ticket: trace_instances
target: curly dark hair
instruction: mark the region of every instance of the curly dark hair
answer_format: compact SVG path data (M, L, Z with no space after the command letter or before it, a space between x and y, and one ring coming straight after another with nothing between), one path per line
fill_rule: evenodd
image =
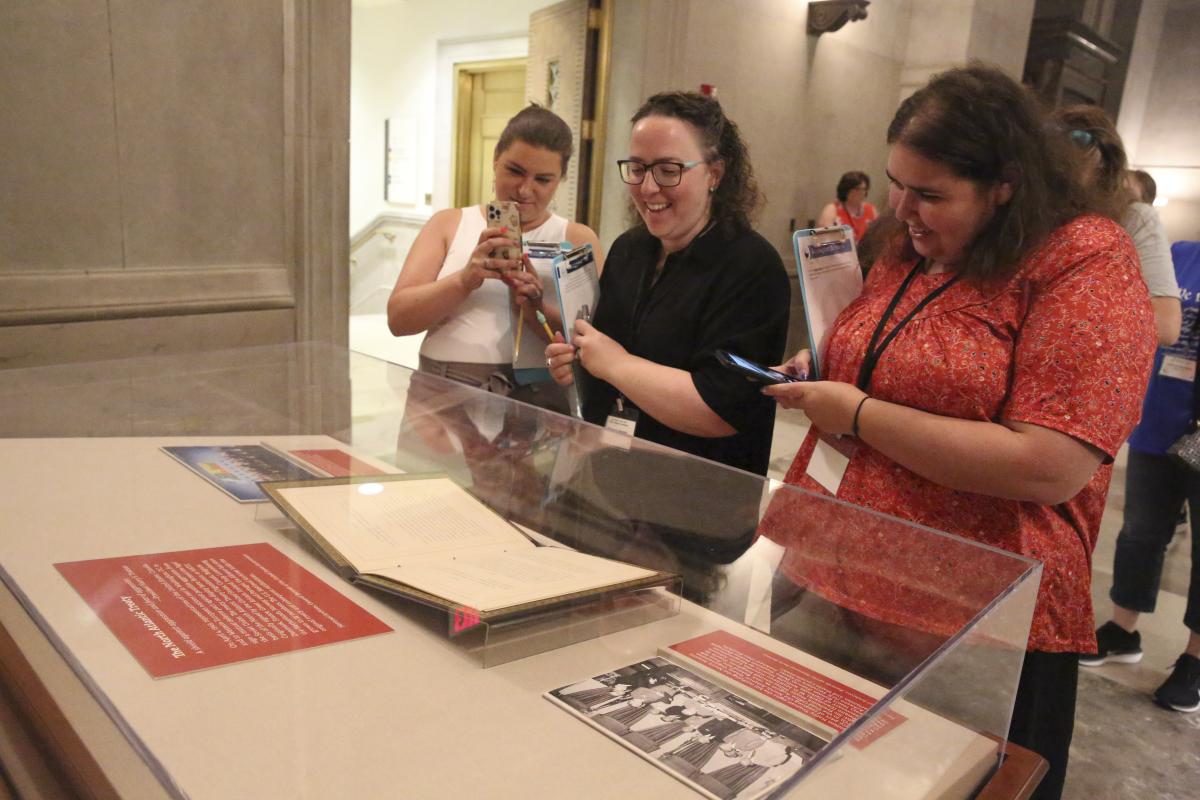
M849 171L842 175L836 187L836 194L838 201L843 203L847 200L849 192L861 185L865 184L868 191L870 187L870 178L865 172L857 171Z
M1080 104L1057 109L1052 116L1064 138L1075 143L1073 159L1078 180L1095 191L1101 203L1100 211L1118 221L1134 198L1125 183L1128 162L1122 140L1108 114L1098 106ZM1090 135L1090 143L1085 145L1071 136L1071 131L1083 131ZM1092 150L1099 154L1099 163L1093 172L1087 156Z
M562 165L562 174L566 173L569 161L573 153L573 135L567 123L553 112L535 103L531 103L511 118L501 133L494 150L494 158L499 158L516 140L560 154Z
M1058 227L1078 215L1098 209L1095 195L1075 180L1070 143L1048 124L1036 96L997 68L976 64L936 74L929 83L901 103L886 133L889 145L902 145L984 189L1008 182L1014 190L1008 203L1000 207L971 244L960 270L964 277L977 283L1014 274L1024 257ZM906 227L896 233L902 256L917 256Z
M692 92L675 91L656 94L646 100L630 120L635 124L645 117L658 116L678 119L689 124L698 134L701 145L710 161L721 161L724 165L724 174L712 195L711 218L722 231L730 235L750 230L753 219L763 204L763 199L755 180L747 147L735 123L726 116L720 104L715 98Z

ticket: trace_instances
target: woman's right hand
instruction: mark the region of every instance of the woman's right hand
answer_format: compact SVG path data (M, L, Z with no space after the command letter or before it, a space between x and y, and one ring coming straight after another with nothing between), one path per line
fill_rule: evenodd
M554 338L545 350L547 365L555 382L560 386L567 387L573 384L574 376L571 366L578 356L574 345L566 343L561 332L556 332Z
M484 229L481 233L476 247L473 251L466 265L459 273L462 284L469 293L477 289L488 279L503 279L509 272L519 270L522 264L521 259L505 259L492 254L500 248L515 246L515 242L504 235L506 228L496 227Z
M807 380L811 371L811 364L812 358L810 349L802 349L794 355L791 359L780 365L773 367L776 371L784 373L803 380Z

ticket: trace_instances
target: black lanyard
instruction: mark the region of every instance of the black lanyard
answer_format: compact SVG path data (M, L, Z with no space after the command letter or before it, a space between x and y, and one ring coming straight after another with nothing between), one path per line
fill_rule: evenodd
M915 306L904 318L900 320L887 336L880 342L883 331L909 287L926 262L922 259L913 268L904 280L881 317L868 345L859 372L856 384L862 391L867 391L878 361L883 353L903 327L931 302L949 288L961 277L961 273L956 274L947 281L934 289Z

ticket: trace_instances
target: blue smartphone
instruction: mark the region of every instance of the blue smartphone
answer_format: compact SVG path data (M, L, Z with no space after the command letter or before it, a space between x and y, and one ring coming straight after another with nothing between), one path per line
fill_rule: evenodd
M802 379L769 368L724 350L718 350L714 353L719 362L725 367L740 373L750 379L763 384L776 384L801 381Z

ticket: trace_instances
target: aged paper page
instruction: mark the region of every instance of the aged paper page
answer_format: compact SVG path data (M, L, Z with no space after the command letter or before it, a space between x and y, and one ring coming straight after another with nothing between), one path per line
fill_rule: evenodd
M533 544L501 517L448 478L421 479L284 488L277 492L309 525L360 572L371 572L405 563L415 557L456 554L476 548L504 545L512 549L533 548Z
M389 578L482 612L622 583L654 575L652 571L622 563L556 547L529 547L520 549L502 548L456 555L436 560L425 560L405 566L371 571L375 575Z

